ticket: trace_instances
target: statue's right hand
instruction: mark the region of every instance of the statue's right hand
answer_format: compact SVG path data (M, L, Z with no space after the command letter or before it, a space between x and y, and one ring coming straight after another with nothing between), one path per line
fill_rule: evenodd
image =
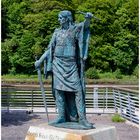
M39 68L41 64L39 60L38 59L35 63L35 69L38 69Z
M87 18L91 19L93 16L94 15L90 12L88 12L85 14L85 18Z

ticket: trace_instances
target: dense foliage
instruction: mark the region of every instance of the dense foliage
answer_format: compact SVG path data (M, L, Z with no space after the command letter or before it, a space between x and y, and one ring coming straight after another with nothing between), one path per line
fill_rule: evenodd
M48 45L51 36L55 28L57 28L59 25L57 18L59 11L66 9L70 10L75 16L77 22L83 21L83 15L77 14L77 11L91 12L97 17L101 19L101 20L92 19L91 24L91 35L89 51L89 56L87 61L87 65L86 69L93 68L98 70L102 72L113 72L117 70L124 74L132 74L138 67L138 0L70 0L21 0L2 0L2 45L1 49L2 55L2 74L9 73L24 73L29 74L33 73L34 69L34 59L36 55L39 56L44 52Z

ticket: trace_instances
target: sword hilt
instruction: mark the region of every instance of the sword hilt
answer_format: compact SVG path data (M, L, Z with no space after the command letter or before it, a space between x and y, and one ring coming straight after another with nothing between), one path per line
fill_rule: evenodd
M39 67L41 66L36 66L36 62L38 61L38 56L35 56L35 62L36 60L35 64L35 68L36 70L41 68Z
M38 60L38 56L36 54L35 56L35 60L37 61Z

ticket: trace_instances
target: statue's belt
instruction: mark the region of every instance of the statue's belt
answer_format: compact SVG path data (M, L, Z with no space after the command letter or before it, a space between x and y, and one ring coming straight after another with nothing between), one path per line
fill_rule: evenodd
M65 59L67 62L67 60L70 61L76 61L76 58L73 56L62 56L54 55L54 59L55 57L61 59Z

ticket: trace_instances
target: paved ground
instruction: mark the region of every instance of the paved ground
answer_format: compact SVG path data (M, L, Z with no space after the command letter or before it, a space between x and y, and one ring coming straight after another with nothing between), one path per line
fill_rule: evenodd
M2 110L1 134L1 140L24 140L29 127L31 125L43 123L45 120L46 122L46 115L44 114L26 114L26 112L24 111L13 111L9 113L3 112ZM118 135L120 139L121 140L138 140L139 138L139 132L138 128L129 124L129 125L125 123L113 123L111 120L111 115L100 115L90 114L86 116L90 122L94 122L96 124L102 124L115 126L117 130ZM51 120L56 116L52 114L53 115L49 115Z

